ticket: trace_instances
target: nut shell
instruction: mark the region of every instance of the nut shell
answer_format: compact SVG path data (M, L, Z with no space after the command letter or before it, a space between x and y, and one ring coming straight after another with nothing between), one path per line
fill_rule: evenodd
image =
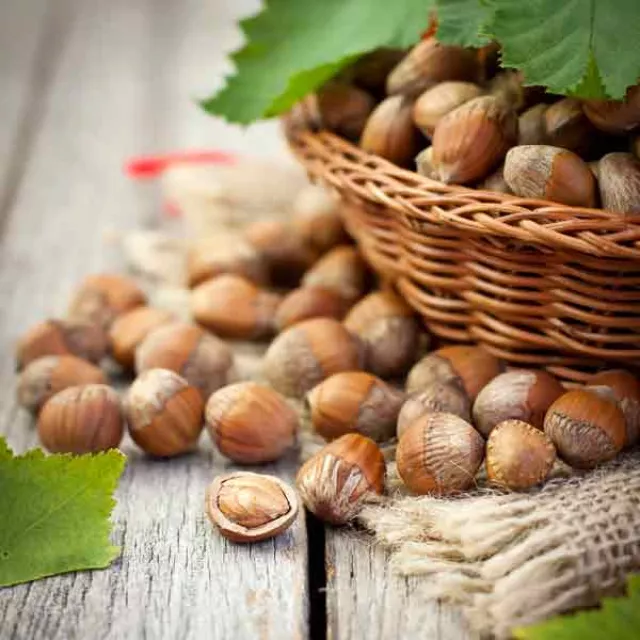
M200 393L196 388L189 385L186 380L175 373L165 369L151 369L139 375L131 386L124 400L124 408L131 437L140 448L151 455L165 457L179 455L195 448L203 425L203 401Z
M548 104L540 103L529 108L520 115L518 121L518 145L534 145L547 143L545 114L548 108Z
M358 370L362 368L364 351L359 339L351 334L340 322L327 318L315 318L294 325L277 336L268 348L263 361L263 372L266 378L275 389L288 396L301 397L308 391L330 375L344 371Z
M343 137L353 141L358 140L369 116L375 106L375 99L365 91L354 86L337 82L329 82L322 87L315 97L315 107L321 125Z
M417 494L447 495L467 489L473 485L475 476L484 458L484 441L480 434L467 422L455 415L443 413L430 413L422 416L410 424L401 437L396 452L397 469L401 478L410 491Z
M354 519L366 502L383 493L384 489L385 463L382 453L373 440L359 434L347 434L330 443L305 462L299 470L296 479L296 485L300 496L307 509L324 521L336 525L346 524Z
M585 101L583 108L586 115L597 128L608 133L616 135L626 135L640 126L640 84L628 89L624 101L606 100L593 100Z
M274 537L289 528L296 518L298 511L298 501L295 491L277 477L246 472L235 472L222 476L218 476L207 489L205 502L206 512L210 520L225 538L241 543L261 541Z
M238 463L249 464L257 464L275 461L293 446L299 423L297 415L280 394L269 387L252 382L239 382L225 387L213 393L207 403L205 411L205 422L212 439L222 454Z
M507 194L512 194L512 192L504 177L504 164L501 164L494 172L485 178L482 182L478 184L478 188L482 190L492 191Z
M373 375L363 372L342 372L329 377L311 390L307 396L311 419L315 431L327 440L333 440L347 433L357 432L379 442L393 438L398 413L405 397L403 392L399 391Z
M326 317L340 320L347 311L349 304L339 293L319 286L306 286L294 290L285 296L279 306L275 315L275 323L277 330L281 331L302 321L319 317Z
M433 165L433 149L431 145L418 154L415 158L416 168L417 173L433 180L437 180L438 178L437 174Z
M547 478L551 471L556 458L555 448L547 436L537 428L525 422L518 420L508 420L498 424L491 432L486 445L486 468L489 481L500 486L514 490L524 490L541 483Z
M603 208L608 210L631 215L640 214L640 161L630 153L615 152L603 156L598 163L598 184Z
M581 101L573 98L564 98L549 106L544 112L545 134L545 143L554 146L570 150L582 156L587 155L598 133L583 112Z
M54 453L67 453L82 454L103 451L116 447L121 443L124 427L124 419L118 394L109 386L101 384L86 384L88 385L70 387L58 392L47 401L40 412L37 423L39 438L47 450Z
M347 241L347 237L340 214L340 201L326 189L318 185L309 185L301 189L294 203L292 222L294 228L306 244L318 251L323 253Z

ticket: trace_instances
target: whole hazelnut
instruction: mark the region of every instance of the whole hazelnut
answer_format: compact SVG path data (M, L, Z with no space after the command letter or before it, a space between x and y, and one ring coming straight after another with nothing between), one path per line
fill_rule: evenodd
M589 379L587 390L593 386L603 386L609 388L613 394L626 419L626 446L632 446L637 443L640 438L640 382L636 376L626 370L610 370L597 373Z
M339 294L332 290L317 286L308 286L295 289L285 296L279 306L275 315L276 328L281 331L304 320L320 317L327 317L341 320L349 306L347 301Z
M194 318L198 323L222 337L241 339L255 339L265 337L273 333L275 312L281 300L280 296L257 287L251 282L240 276L232 274L223 274L205 282L193 289L191 296L191 309Z
M585 114L598 129L614 135L625 135L637 129L640 125L640 85L628 88L624 100L588 100L584 102L583 107Z
M625 215L635 215L640 214L640 160L630 153L615 152L607 154L598 161L598 184L603 208L615 212Z
M199 389L205 401L213 392L229 383L235 375L233 351L226 343L196 326L184 323L176 322L162 326L149 333L137 348L135 354L136 372L139 374L149 369L160 368L171 370L183 377L190 385Z
M301 397L308 391L330 375L343 371L360 370L363 363L363 348L358 338L354 336L338 321L327 318L317 318L301 322L287 329L277 336L266 351L263 362L263 372L266 378L273 387L288 396Z
M405 397L404 393L392 387L382 380L368 373L355 371L334 374L312 389L306 396L314 429L326 440L333 440L347 433L356 432L381 442L390 439L394 435L397 416Z
M205 415L205 422L212 439L222 454L236 462L246 464L255 464L271 462L278 459L293 446L299 423L296 413L279 393L269 387L252 382L241 382L224 387L213 393L206 404Z
M31 362L44 356L61 355L74 355L90 362L97 363L106 355L109 345L107 334L101 327L95 324L81 320L65 320L49 319L37 324L29 329L19 340L16 349L16 357L18 369L22 369Z
M37 413L48 399L60 391L73 386L91 384L106 384L107 380L101 369L90 363L74 356L63 355L61 356L46 356L33 361L23 370L18 378L17 389L17 398L20 405L33 412Z
M566 393L553 403L547 413L544 423L544 430L555 446L559 457L573 467L585 469L589 469L616 456L625 443L626 433L626 422L623 412L618 406L612 392L603 387L598 387L608 393L597 393L583 389L573 390Z
M296 486L305 507L320 519L335 525L345 524L353 520L367 501L383 493L384 489L385 464L383 454L373 440L359 434L352 433L344 435L330 443L305 462L299 470L296 477Z
M298 512L298 500L295 492L292 488L277 477L246 472L236 472L216 477L207 489L205 502L206 512L210 520L225 538L241 543L261 541L274 537L289 528L294 521Z
M466 421L471 423L471 404L465 391L455 384L448 382L434 382L424 390L408 397L400 409L397 422L397 437L401 438L408 426L418 418L428 413L447 413L456 415Z
M564 388L554 376L542 370L513 370L499 375L492 380L480 391L473 405L473 422L480 433L486 438L496 425L507 420L518 420L526 422L539 429L543 428L544 418L550 405L565 392Z
M417 494L426 494L445 495L462 491L473 485L475 476L484 458L484 441L481 435L466 421L452 414L440 413L429 413L420 417L408 426L399 440L396 452L397 469L401 478L410 491Z
M583 112L582 103L574 98L564 98L548 106L544 114L546 144L570 150L581 156L588 154L598 133Z
M367 267L357 250L351 246L341 246L333 249L326 254L309 270L305 274L302 280L303 286L319 286L337 292L348 302L353 303L364 294L367 283Z
M124 419L118 394L109 386L102 384L89 384L67 388L52 396L44 405L39 415L37 425L40 440L47 450L54 453L58 452L80 454L104 451L118 446L122 438L124 427Z
M151 331L174 320L173 316L167 311L146 306L140 306L119 316L115 319L110 328L109 333L113 358L121 365L128 369L133 368L136 348Z
M136 307L146 303L146 296L133 279L124 276L113 274L98 274L86 278L81 285L73 298L68 310L68 316L73 319L80 319L107 328L117 316Z
M203 425L203 398L196 388L189 385L185 379L173 372L165 369L150 369L139 375L133 383L125 397L124 408L131 437L140 448L151 455L165 457L179 455L195 448Z
M545 114L549 105L543 103L539 103L529 108L520 115L518 121L518 145L523 145L546 144L546 131Z
M454 384L465 391L470 401L473 402L480 391L485 385L504 370L504 364L497 358L480 347L466 346L452 346L442 348L422 358L409 372L406 385L408 393L420 392L426 389L436 382Z
M541 431L532 425L520 420L508 420L498 424L491 432L486 445L486 467L488 479L495 484L513 490L524 490L541 483L548 477L556 458L556 454L554 446L548 437Z
M344 321L346 328L361 339L365 347L365 365L368 370L381 377L393 377L403 375L415 360L420 340L420 328L412 310L404 301L391 291L384 290L371 293L358 302L350 311Z

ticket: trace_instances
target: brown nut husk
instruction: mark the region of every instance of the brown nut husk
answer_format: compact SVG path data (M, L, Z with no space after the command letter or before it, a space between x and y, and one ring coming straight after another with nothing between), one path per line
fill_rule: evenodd
M640 161L630 153L616 152L603 156L598 163L598 184L603 208L612 211L631 215L640 214Z
M624 101L606 100L589 100L584 102L583 107L585 113L594 126L601 130L614 135L626 135L640 126L640 84L627 89Z
M596 184L595 179L588 165L576 154L568 150L546 145L524 145L514 147L508 151L505 161L504 178L514 193L522 197L544 199L563 204L581 207L593 207L596 203Z
M488 89L491 95L496 97L512 107L518 113L530 107L544 98L545 92L543 87L537 86L525 86L523 72L516 70L508 69L500 72L490 81Z
M16 349L17 366L19 370L38 358L55 355L74 355L90 362L97 363L106 355L109 345L107 333L98 325L82 320L65 320L49 319L37 324L29 329L19 340Z
M640 439L640 382L636 376L626 370L608 370L593 375L589 380L587 390L594 386L598 387L603 386L610 389L625 417L626 423L626 446L634 446Z
M479 60L475 51L461 47L440 44L435 38L431 37L423 40L412 48L409 52L388 75L386 85L388 95L401 94L414 97L419 95L431 86L441 82L456 80L473 82L477 80L481 71Z
M414 362L419 349L421 332L419 325L412 310L404 301L391 291L385 290L371 293L357 303L346 316L344 323L349 331L360 338L365 348L365 367L373 373L381 377L393 377L403 375Z
M203 427L203 400L198 389L189 385L186 380L174 372L164 369L150 369L139 375L130 387L123 404L131 437L138 446L146 452L154 456L167 457L179 455L194 450Z
M396 462L399 475L409 490L417 494L449 495L467 489L473 485L475 476L484 458L484 441L480 434L468 423L459 417L452 414L442 413L429 413L420 417L409 425L401 437L396 450Z
M499 486L513 490L525 490L545 481L550 474L556 458L555 447L545 433L528 423L520 420L508 420L500 423L492 430L486 445L486 468L489 481Z
M416 420L427 413L447 413L455 415L470 423L471 419L471 403L465 391L460 387L450 382L434 382L424 390L408 397L402 406L398 415L397 426L397 438L401 437L409 426Z
M205 282L191 291L191 311L196 322L222 337L241 339L257 339L271 335L275 328L274 321L275 313L281 300L279 295L259 288L243 277L233 274L223 274Z
M375 376L365 372L350 371L334 374L312 389L307 395L307 401L314 430L326 440L333 440L347 433L357 432L379 442L384 442L394 436L397 416L405 398L404 392L394 388Z
M119 316L110 327L109 334L113 358L122 366L131 370L134 366L136 349L149 333L161 326L174 321L172 314L163 310L145 306L141 306Z
M372 96L365 91L355 86L338 82L329 82L322 87L315 96L315 107L318 113L318 118L322 126L352 141L357 141L362 133L367 119L375 106L375 101Z
M275 461L281 457L293 446L299 423L296 413L279 393L269 387L252 382L239 382L225 387L213 393L206 404L205 415L205 422L211 438L222 454L236 462L244 464L259 464Z
M433 152L432 161L438 178L445 183L466 184L483 178L502 161L507 151L517 141L517 115L506 103L492 96L482 96L471 100L456 108L441 119L435 129L432 141Z
M102 384L88 384L66 388L52 396L44 405L39 415L37 426L40 440L46 449L53 453L69 453L78 454L93 453L117 447L121 441L124 429L124 419L120 400L117 393L109 386Z
M510 420L517 420L528 423L539 429L543 428L545 415L548 409L565 391L563 387L555 377L543 370L512 370L499 375L489 382L479 393L473 405L473 424L486 439L498 423Z
M545 115L549 105L543 103L539 103L531 107L522 113L518 119L518 145L528 145L543 144L547 143Z
M311 286L322 287L337 292L350 304L361 297L365 292L367 284L367 266L354 246L344 245L333 249L326 254L309 270L305 274L302 280L303 286L307 287Z
M75 320L81 320L107 328L117 316L136 307L146 303L146 296L133 279L124 276L113 274L99 274L87 277L82 283L73 298L68 310L68 317Z
M315 318L294 325L277 336L268 349L263 359L263 374L273 387L287 396L300 397L330 375L344 371L358 370L363 367L364 349L359 339L351 334L340 322L327 318Z
M275 315L275 323L277 330L281 331L302 321L319 317L327 317L339 320L343 318L349 306L348 302L337 292L318 286L305 286L294 290L285 296L279 306Z
M436 126L443 117L457 107L472 99L482 95L482 88L473 83L465 82L448 81L437 84L428 89L418 97L413 106L412 116L415 126L428 136L432 136Z
M17 400L20 405L32 412L37 413L48 399L57 393L69 387L88 384L107 384L106 375L95 365L74 356L63 355L61 356L46 356L33 361L21 372L17 384Z
M581 156L588 154L597 133L583 111L581 102L573 98L564 98L547 107L544 113L545 131L545 144L564 148L574 152Z
M305 462L299 470L296 477L296 487L306 508L323 521L336 525L346 524L354 519L367 501L373 500L384 492L385 464L383 454L373 440L359 434L351 434L345 435L330 443Z
M224 342L194 325L176 322L162 326L149 333L136 350L135 358L136 370L138 374L150 369L161 368L173 371L182 377L191 385L199 389L205 401L216 390L230 383L235 375L233 350Z
M387 98L378 104L368 119L360 139L360 146L365 151L379 156L401 166L408 166L418 152L422 142L421 137L413 122L412 115L412 103L399 94Z
M236 472L216 477L206 491L205 508L208 517L224 537L238 543L256 542L274 537L288 529L295 520L298 512L298 500L294 489L277 477L247 472Z
M442 348L424 357L410 370L406 384L407 393L421 392L437 382L453 384L464 390L471 403L484 386L504 370L504 364L498 359L480 347L466 346L461 345Z
M626 424L625 417L612 392L600 386L598 390L607 390L607 394L582 389L569 391L553 403L547 413L544 423L544 431L554 444L559 457L573 467L584 469L589 469L615 457L624 445L626 437Z

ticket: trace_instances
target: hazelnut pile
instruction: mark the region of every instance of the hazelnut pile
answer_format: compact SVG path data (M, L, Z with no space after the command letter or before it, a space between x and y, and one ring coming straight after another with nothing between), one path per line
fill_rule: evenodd
M371 275L355 247L347 242L336 207L298 212L290 222L254 223L237 245L194 246L191 298L192 323L179 321L168 312L151 307L135 279L110 273L89 277L77 288L66 319L48 320L29 329L18 343L16 356L19 372L17 391L19 403L35 415L41 444L50 451L83 454L118 447L127 429L132 441L148 455L165 458L195 450L204 428L220 453L241 466L276 462L296 445L301 415L291 403L303 404L314 433L328 443L298 469L295 490L275 477L240 471L216 478L207 491L206 512L221 534L238 543L271 538L289 527L298 513L298 499L321 520L337 525L351 522L366 502L375 501L384 493L386 464L381 445L397 440L396 459L398 475L411 493L445 495L472 488L484 460L489 481L508 490L525 490L546 480L557 456L575 468L588 469L614 457L623 447L635 444L640 436L640 382L627 371L597 373L584 389L568 391L547 371L506 370L502 362L477 346L448 346L419 357L429 342L411 309L390 289L370 290ZM262 359L262 380L240 380L231 343L224 339L271 340ZM131 375L131 383L122 398L108 381L115 365Z
M599 207L622 214L640 214L640 85L629 88L624 101L582 100L545 93L541 87L524 86L521 73L498 68L499 49L493 45L477 50L445 45L428 36L401 58L390 56L388 51L372 52L340 78L332 81L302 103L318 124L358 143L363 149L442 183L462 185L579 207Z

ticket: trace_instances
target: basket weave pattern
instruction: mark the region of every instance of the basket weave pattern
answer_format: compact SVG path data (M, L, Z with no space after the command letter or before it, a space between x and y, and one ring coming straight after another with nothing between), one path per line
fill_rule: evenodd
M290 146L312 176L338 190L344 201L345 223L374 269L384 278L394 282L404 297L421 315L429 331L446 341L477 342L515 366L544 366L568 381L583 381L590 372L606 365L635 366L640 363L640 216L626 217L602 210L577 208L439 183L385 161L328 132L315 130L298 114L284 122Z

